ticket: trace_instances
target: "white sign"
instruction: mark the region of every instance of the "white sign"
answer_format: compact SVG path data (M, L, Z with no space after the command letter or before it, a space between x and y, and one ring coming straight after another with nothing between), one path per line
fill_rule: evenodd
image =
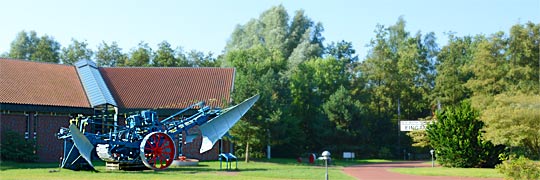
M428 124L429 124L433 121L400 121L400 131L408 131L421 130L425 130Z
M343 158L346 159L354 159L355 157L355 153L353 152L343 152Z

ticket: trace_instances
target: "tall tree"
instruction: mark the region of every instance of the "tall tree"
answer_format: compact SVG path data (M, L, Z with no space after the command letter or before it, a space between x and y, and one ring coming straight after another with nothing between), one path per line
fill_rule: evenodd
M128 61L126 62L126 66L142 67L149 66L150 66L151 60L153 52L152 50L147 43L143 42L140 42L137 47L131 50Z
M250 123L251 126L256 126L264 132L266 128L271 134L272 144L278 146L277 153L272 154L280 156L296 156L307 148L294 144L301 144L304 140L299 127L301 121L293 116L290 107L291 103L289 79L294 69L301 63L310 59L321 57L323 52L322 43L324 39L321 34L323 30L322 24L315 24L301 11L297 11L294 19L289 23L289 16L283 6L276 6L262 13L259 18L253 19L242 25L238 25L233 32L227 43L221 66L235 67L237 71L237 80L235 80L235 93L245 88L252 90L248 92L273 92L271 93L261 93L262 97L273 97L264 111L253 111L255 117L268 117L268 123ZM252 66L245 66L246 63L252 63L258 59L265 59L264 63L256 63ZM247 83L242 83L243 74L249 74L245 77L254 78L251 82L246 80ZM266 86L259 86L255 84L265 84ZM280 119L281 123L273 123ZM265 139L268 135L260 136ZM287 147L290 149L278 149ZM267 70L270 66L272 71ZM246 69L238 67L247 67ZM294 147L298 149L289 148Z
M31 55L34 53L39 40L35 31L25 32L27 31L20 31L16 36L15 40L12 41L8 57L16 59L19 59L30 60Z
M30 59L33 61L48 62L55 63L59 63L60 61L60 44L52 37L45 35L39 39L39 41L35 47L35 51L30 55Z
M271 50L275 50L281 52L281 53L285 52L286 45L285 43L287 36L287 32L289 28L288 23L288 18L289 20L288 14L283 5L278 5L280 6L275 6L266 11L261 14L259 18L262 29L261 30L262 39L261 40L266 47Z
M540 144L537 124L540 124L538 119L538 96L540 89L539 51L540 45L540 24L534 24L529 22L523 25L517 24L512 27L508 37L501 32L493 34L487 38L481 39L479 46L473 55L474 59L468 69L474 76L466 84L473 93L472 99L475 106L481 109L483 119L486 124L486 137L496 143L524 149L528 156L532 158L540 158ZM476 66L484 66L480 69Z
M231 130L231 134L239 141L236 144L243 146L240 151L245 153L245 160L249 161L250 151L260 152L265 144L270 140L265 130L274 131L272 123L286 123L278 121L282 118L279 108L285 92L279 90L284 87L283 82L280 82L280 74L286 67L286 62L278 51L271 51L261 46L256 46L245 50L236 50L228 52L225 58L227 64L236 68L236 73L234 97L234 101L237 102L257 94L261 96L259 100L246 115L242 118L242 122L237 125ZM275 136L272 138L280 138Z
M302 133L305 137L304 144L305 151L313 151L325 147L328 142L332 141L326 137L331 137L332 130L328 127L332 126L325 113L322 105L337 91L340 86L349 87L349 77L346 70L346 64L332 57L312 59L298 65L297 69L292 72L290 79L290 88L292 101L291 106L291 113L295 119L298 119L302 128Z
M174 67L179 65L175 56L175 51L172 49L170 44L166 41L162 41L162 42L158 44L158 48L153 59L153 66L162 67Z
M89 48L87 47L88 45L89 44L85 41L79 41L75 39L71 39L72 43L66 48L67 47L62 48L62 52L60 56L63 64L73 64L78 61L81 60L91 60L91 59L93 55L93 51Z
M126 54L122 53L122 50L114 40L111 45L110 45L103 41L98 47L98 51L96 53L96 61L99 67L100 66L109 67L124 66L126 62L127 58Z
M186 57L189 65L192 67L217 67L221 66L219 61L215 58L214 58L212 53L204 54L206 53L199 51L193 50L188 53L187 53Z
M511 27L508 39L508 46L505 52L508 60L507 62L509 71L506 73L505 77L510 83L510 87L506 88L510 91L517 93L536 94L540 93L540 39L540 23L536 24L529 22L523 25L517 24Z
M317 43L313 43L311 33L312 33L312 29L308 29L304 34L301 39L300 44L297 45L293 50L290 56L289 57L289 69L292 70L296 68L299 64L308 60L322 56L322 53L323 47L321 46Z
M286 46L287 46L285 54L284 53L285 57L289 57L292 52L301 42L304 35L314 24L314 23L310 18L305 15L303 10L299 10L295 12L295 15L292 20L290 27L288 31L288 36L286 42Z
M355 99L350 90L346 89L344 86L340 86L340 88L326 100L322 107L329 121L335 126L334 131L334 138L330 140L334 144L339 144L338 148L343 151L356 151L362 149L361 151L366 152L362 147L367 143L370 136L369 130L370 124L365 117L365 109L359 100Z
M468 65L472 62L473 52L476 49L472 37L468 36L462 37L456 37L452 34L448 36L449 41L448 44L442 48L438 56L437 75L435 80L435 84L433 96L434 103L440 103L446 105L457 105L463 100L468 98L471 96L471 92L463 85L471 78L471 74L464 71L464 66Z
M371 48L366 58L360 65L358 70L361 77L358 80L365 83L359 94L366 94L369 96L363 98L365 103L371 114L374 126L371 133L375 136L386 134L390 131L397 132L396 126L398 118L405 119L416 119L426 117L429 113L429 94L433 86L434 73L433 63L437 49L432 32L424 36L418 33L412 37L405 29L405 22L401 16L395 24L386 28L379 24L375 30L376 36L371 42L370 46ZM394 144L396 138L393 134L381 136L376 142L373 142L375 146L386 146L389 144ZM396 148L394 152L402 152ZM401 113L401 117L397 116Z

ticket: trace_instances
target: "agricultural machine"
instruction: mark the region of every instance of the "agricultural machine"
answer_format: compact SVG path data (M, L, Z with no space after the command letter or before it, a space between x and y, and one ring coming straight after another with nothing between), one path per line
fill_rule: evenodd
M96 156L100 159L108 163L116 164L133 167L138 166L158 170L168 168L176 157L177 147L173 138L176 137L181 137L183 131L187 132L191 128L198 126L201 131L202 141L200 152L202 153L212 149L213 145L226 134L229 129L249 110L258 99L258 94L235 106L225 109L212 108L208 106L203 102L196 103L162 120L158 120L156 112L150 110L142 111L138 114L130 116L126 118L126 125L117 127L109 133L92 133L84 132L87 124L95 123L91 117L83 118L70 122L69 128L62 127L57 135L58 138L64 140L64 154L60 166L63 168L75 170L95 170L92 164L92 156ZM185 112L192 109L197 109L197 112L189 116L184 116ZM189 139L184 138L180 141L189 141Z

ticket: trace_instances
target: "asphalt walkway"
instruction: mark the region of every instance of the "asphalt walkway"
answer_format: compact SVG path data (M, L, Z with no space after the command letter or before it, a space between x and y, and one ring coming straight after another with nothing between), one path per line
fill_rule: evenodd
M440 176L422 176L402 174L397 173L388 171L388 169L393 168L401 168L405 167L409 168L420 167L430 167L430 164L426 164L422 161L405 161L401 162L378 163L370 164L366 164L347 167L344 168L344 172L349 175L361 180L502 180L502 178L480 178L462 177Z

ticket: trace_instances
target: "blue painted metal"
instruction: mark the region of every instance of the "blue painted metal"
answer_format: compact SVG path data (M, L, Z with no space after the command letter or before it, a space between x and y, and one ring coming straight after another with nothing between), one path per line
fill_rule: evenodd
M101 75L97 66L93 61L87 60L82 60L75 63L76 68L84 88L84 89L92 107L95 107L101 105L109 104L114 106L118 106L117 105L103 78Z
M149 110L145 110L126 118L126 126L117 126L115 130L105 134L83 133L85 124L100 124L92 119L94 117L87 117L81 120L82 116L70 121L79 125L79 129L70 124L70 128L61 128L57 136L58 138L68 142L64 149L70 149L68 153L64 152L64 158L68 161L62 163L61 167L75 170L92 169L90 158L92 152L96 152L98 157L102 160L110 163L127 164L131 165L142 164L148 168L153 169L165 169L171 164L176 154L176 149L180 149L182 143L177 143L177 147L170 145L174 143L171 137L180 136L182 132L186 132L190 129L198 125L203 137L203 141L199 152L203 153L211 149L217 140L222 138L254 104L258 99L260 95L256 95L235 106L226 109L212 108L208 106L203 102L196 103L161 121L157 117L156 112ZM197 112L189 116L183 114L190 109L197 109ZM226 154L225 159L229 162L237 157L231 154ZM83 168L77 165L80 164L89 164ZM78 161L81 157L87 161L85 162ZM71 151L76 151L73 156Z

